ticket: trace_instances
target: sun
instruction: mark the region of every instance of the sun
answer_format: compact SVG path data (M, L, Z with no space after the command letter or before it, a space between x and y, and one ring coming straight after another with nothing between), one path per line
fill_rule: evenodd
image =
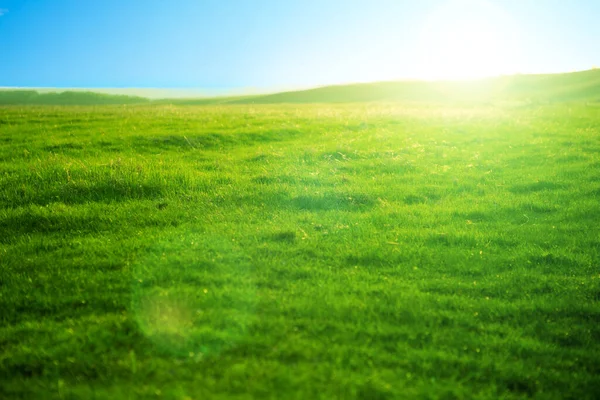
M456 0L445 3L432 13L423 26L419 48L420 57L417 77L423 79L452 79L474 79L505 74L517 73L518 43L518 31L514 22L504 11L497 6L484 0Z

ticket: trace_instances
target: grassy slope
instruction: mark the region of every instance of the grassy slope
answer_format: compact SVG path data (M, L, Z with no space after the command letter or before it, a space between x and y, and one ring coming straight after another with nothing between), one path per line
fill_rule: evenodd
M108 94L91 92L68 91L57 93L40 93L34 90L0 90L0 105L112 105L133 104L146 103L150 101L146 98L135 96Z
M109 107L0 107L0 392L2 398L245 398L249 396L264 398L598 398L600 383L600 230L600 120L596 109L580 105L511 108L359 104L323 106L305 105L185 107L161 106Z
M468 82L383 82L325 87L303 91L279 93L236 100L232 103L274 104L279 103L335 103L377 101L453 102L458 101L468 102L493 101L570 101L577 100L600 101L600 69L574 73L546 75L519 75Z
M154 104L161 104L184 105L213 105L232 104L236 102L241 101L248 99L256 97L252 95L246 95L244 96L227 96L217 97L195 98L187 98L175 99L169 98L161 99L153 101Z
M252 95L197 98L165 99L152 100L155 104L195 105L246 104L317 103L391 102L475 103L488 102L549 102L582 101L600 102L600 69L574 73L542 75L519 75L487 79L469 82L432 82L414 81L380 82L361 84L330 86L307 90L284 92L266 95ZM142 97L86 92L68 91L60 93L40 93L29 90L0 90L0 104L41 105L91 105L114 104L137 104L151 101Z

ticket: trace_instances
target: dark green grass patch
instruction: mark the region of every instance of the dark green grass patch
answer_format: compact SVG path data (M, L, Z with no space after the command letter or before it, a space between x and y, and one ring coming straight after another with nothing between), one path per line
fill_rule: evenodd
M372 399L413 398L593 399L600 397L600 210L598 193L600 120L594 108L578 104L514 107L358 103L353 105L256 105L84 107L0 107L0 398L357 398Z

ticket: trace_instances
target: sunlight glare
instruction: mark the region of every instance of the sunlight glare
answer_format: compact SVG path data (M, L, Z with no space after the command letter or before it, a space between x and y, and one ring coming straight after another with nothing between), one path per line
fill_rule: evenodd
M483 0L454 0L446 3L433 12L423 27L420 44L420 58L418 78L435 80L440 79L462 80L517 73L518 35L515 24L508 15L495 5Z

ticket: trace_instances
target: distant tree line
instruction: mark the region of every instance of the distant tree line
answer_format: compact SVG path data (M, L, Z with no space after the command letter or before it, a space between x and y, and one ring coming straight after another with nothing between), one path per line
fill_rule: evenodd
M0 90L0 105L98 105L121 104L127 104L148 103L150 99L134 96L105 94L101 93L89 92L67 91L58 93L53 92L49 93L42 93L32 90Z

